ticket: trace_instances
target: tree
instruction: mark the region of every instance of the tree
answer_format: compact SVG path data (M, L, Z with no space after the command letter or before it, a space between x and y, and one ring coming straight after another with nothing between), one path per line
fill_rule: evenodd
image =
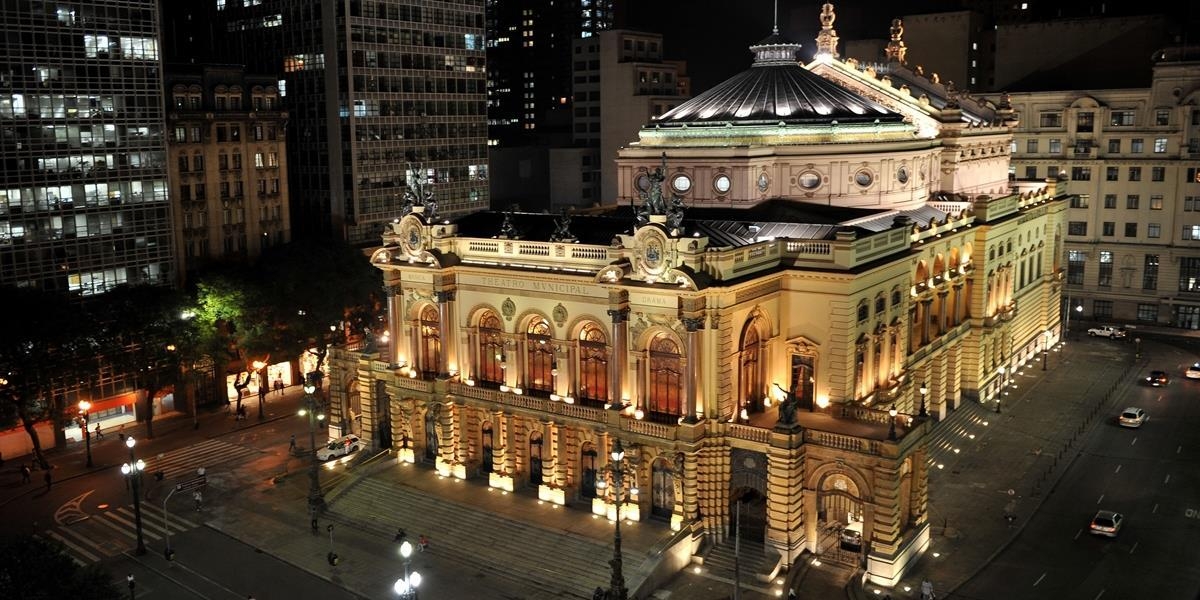
M0 548L0 564L4 565L3 574L0 578L0 598L40 599L75 598L94 600L118 600L124 596L107 573L99 565L79 566L59 546L28 536L9 538Z
M38 422L51 419L57 437L62 435L62 426L65 409L62 402L63 391L91 378L98 370L95 355L98 344L95 328L91 327L81 306L69 304L64 296L32 289L6 287L0 290L0 299L7 309L0 312L0 360L0 422L7 424L19 423L30 437L35 460L44 468L48 468L35 427Z
M92 309L102 330L101 353L117 372L127 374L135 389L144 391L144 407L140 412L146 426L146 438L153 438L153 399L161 391L179 382L183 358L192 354L187 350L193 343L189 321L182 316L186 306L184 295L166 287L145 285L129 286L122 285L110 290L95 300Z
M198 278L192 321L199 351L212 358L215 372L219 375L227 372L231 362L238 367L234 387L237 397L237 407L240 411L243 391L249 384L255 369L252 365L256 362L268 363L277 340L270 308L262 290L269 286L257 284L247 271L235 267L204 274Z

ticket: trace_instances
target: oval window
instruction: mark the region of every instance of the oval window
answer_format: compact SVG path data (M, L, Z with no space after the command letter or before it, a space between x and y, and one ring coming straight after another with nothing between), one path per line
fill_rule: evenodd
M731 182L729 177L723 174L716 177L714 180L713 186L716 191L723 194L728 192L731 187Z
M873 177L871 173L865 169L857 172L854 177L855 182L862 187L869 187L873 181Z
M909 179L909 173L906 167L903 166L898 169L897 174L897 179L901 184L905 184Z
M648 190L650 186L650 179L646 173L641 173L636 177L635 181L635 185L637 189L644 192Z
M757 184L758 188L761 192L766 192L769 186L770 180L766 173L761 173L758 178Z
M692 183L687 175L679 175L672 179L672 186L674 190L681 193L684 193L691 189Z
M811 190L817 188L821 182L821 176L814 172L810 171L801 174L798 179L800 187L807 190Z

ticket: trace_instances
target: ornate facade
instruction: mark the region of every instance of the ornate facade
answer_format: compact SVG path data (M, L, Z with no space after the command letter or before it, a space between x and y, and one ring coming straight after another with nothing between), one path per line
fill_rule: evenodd
M356 405L362 413L361 435L377 447L393 448L401 461L425 461L441 473L612 516L615 499L603 481L612 444L622 441L631 493L620 511L625 518L662 521L685 532L671 556L688 557L732 536L762 545L774 562L758 572L771 577L805 553L821 554L836 543L841 528L861 528L864 543L856 559L880 585L894 584L929 544L926 431L961 402L996 400L1002 368L1023 362L1057 340L1062 217L1067 198L1052 180L1027 189L1010 189L1007 176L1013 114L906 71L884 74L824 51L806 66L798 60L798 47L775 34L754 47L753 67L661 116L616 156L620 194L627 204L579 216L481 212L450 223L417 206L387 229L371 260L382 272L389 299L390 345L368 352L335 352L331 388L335 415ZM821 21L831 30L834 9L827 7Z

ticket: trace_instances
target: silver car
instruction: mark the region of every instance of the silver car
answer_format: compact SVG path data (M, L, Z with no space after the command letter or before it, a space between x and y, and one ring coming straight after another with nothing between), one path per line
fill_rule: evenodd
M1137 428L1146 422L1149 418L1148 414L1142 409L1134 407L1130 407L1123 410L1118 419L1118 424L1124 427Z

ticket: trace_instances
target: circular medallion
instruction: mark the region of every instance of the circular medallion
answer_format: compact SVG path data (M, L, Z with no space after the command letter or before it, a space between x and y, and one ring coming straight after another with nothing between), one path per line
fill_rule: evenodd
M801 174L798 179L798 183L800 187L806 190L812 190L818 187L821 182L821 178L819 174L813 171L808 171Z
M909 173L906 167L903 166L898 169L897 174L897 180L902 184L906 184L910 177Z
M640 191L645 192L649 189L650 185L650 179L647 173L643 172L637 175L635 179L635 187Z
M766 192L768 188L770 183L770 179L765 172L760 174L757 181L757 185L760 192Z
M731 187L731 183L730 178L726 175L722 174L717 176L714 180L713 184L714 190L721 194L727 193Z
M414 254L422 250L421 230L419 225L413 221L409 221L403 227L401 233L401 241L404 248L409 254Z
M678 175L672 179L672 187L676 192L685 193L690 190L692 183L690 179L687 175Z
M854 176L854 180L856 184L864 188L870 186L873 181L873 175L867 169L861 169Z

